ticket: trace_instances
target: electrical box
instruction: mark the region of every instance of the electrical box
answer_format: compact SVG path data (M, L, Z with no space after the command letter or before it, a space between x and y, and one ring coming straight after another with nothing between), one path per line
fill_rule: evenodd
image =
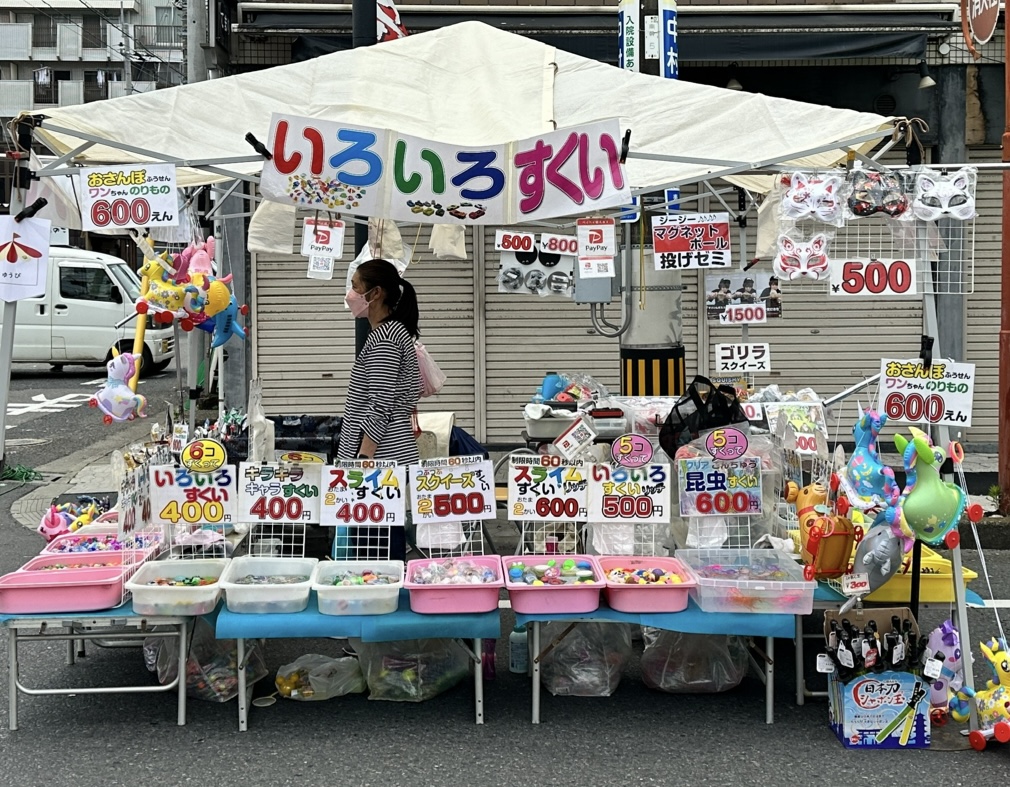
M620 254L614 258L613 264L615 273L614 277L603 277L581 278L577 260L574 267L574 302L578 304L607 304L620 295L623 258Z

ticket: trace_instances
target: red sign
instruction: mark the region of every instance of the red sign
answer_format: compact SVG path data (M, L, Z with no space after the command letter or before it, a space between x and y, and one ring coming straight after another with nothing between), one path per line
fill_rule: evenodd
M731 263L731 242L729 226L729 217L727 213L700 214L679 214L655 215L652 220L652 229L654 252L654 262L656 270L676 270L729 267Z
M995 32L999 11L999 0L962 0L962 14L967 16L972 36L977 44L984 45L989 41Z

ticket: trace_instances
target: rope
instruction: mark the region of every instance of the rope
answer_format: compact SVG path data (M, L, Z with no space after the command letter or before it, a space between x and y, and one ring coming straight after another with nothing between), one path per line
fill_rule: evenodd
M32 468L27 467L23 465L6 465L0 475L0 480L9 480L20 481L23 483L42 480L42 474Z
M995 596L993 591L989 574L980 540L977 532L976 523L969 519L979 558L981 569L986 581L990 599L995 600ZM1006 643L1006 639L999 614L999 610L994 607L993 609L1002 643Z

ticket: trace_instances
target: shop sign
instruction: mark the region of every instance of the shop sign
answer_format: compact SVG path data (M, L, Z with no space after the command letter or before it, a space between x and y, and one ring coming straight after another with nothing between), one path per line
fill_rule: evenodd
M313 210L338 211L421 223L514 225L522 222L620 206L630 202L631 194L620 159L622 144L619 120L612 119L549 132L523 140L479 147L460 147L391 131L274 113L270 133L271 159L264 162L260 188L265 199Z
M407 495L407 468L392 461L372 460L339 461L332 466L324 468L322 477L323 491L320 524L324 526L348 525L361 526L396 525L401 527L405 521L405 502Z
M658 7L660 22L661 77L672 79L678 79L679 71L679 51L677 25L677 5L675 0L659 0Z
M582 278L611 278L615 277L614 260L617 251L615 227L616 223L613 218L595 217L577 219L578 261L579 273Z
M510 458L508 481L508 519L515 521L576 521L585 522L587 518L587 486L586 467L582 459L568 460L549 455L533 456L514 455Z
M130 227L175 226L179 224L175 166L171 164L138 164L134 165L113 165L80 169L81 187L80 202L82 229L88 231Z
M341 220L305 218L303 228L301 250L302 255L308 257L326 257L340 260L343 254L345 231L345 223Z
M51 235L51 221L44 219L25 219L17 223L12 216L0 216L0 301L13 302L26 298L39 297L45 293L48 267Z
M670 466L666 464L649 464L639 468L630 468L596 464L589 468L589 522L622 524L669 523L671 494L670 483L671 477Z
M618 7L619 22L618 29L619 40L618 57L618 67L626 70L635 71L640 71L639 45L640 33L639 27L640 19L639 0L619 0Z
M878 401L878 410L894 423L925 423L966 428L971 426L975 365L968 363L956 363L946 360L935 360L928 370L920 358L906 360L882 359Z
M967 16L972 37L978 45L983 45L989 42L995 31L999 14L999 0L962 0L961 14Z
M830 265L830 294L834 296L854 296L891 297L917 294L916 281L916 263L914 259L898 259L882 260L870 258L853 258L844 260L831 260Z
M494 518L496 508L493 463L480 456L462 456L423 460L420 465L415 465L410 468L413 520L415 524L426 523L461 522Z
M284 522L318 524L320 520L320 503L321 465L316 464L294 465L283 463L253 463L247 462L240 465L239 491L238 507L240 520L257 523L279 523Z
M708 516L744 516L761 514L763 509L761 468L759 458L747 457L726 461L705 457L678 460L678 478L680 494L680 516L685 517Z
M237 508L237 474L235 466L225 466L211 473L195 473L185 468L168 465L150 467L150 478L152 522L162 525L186 525L197 526L205 524L222 524L235 522Z
M771 370L770 348L768 343L736 343L732 344L720 344L715 346L716 373L741 373L764 372Z
M652 228L655 269L659 271L722 268L728 268L732 265L729 213L691 214L686 212L652 216Z

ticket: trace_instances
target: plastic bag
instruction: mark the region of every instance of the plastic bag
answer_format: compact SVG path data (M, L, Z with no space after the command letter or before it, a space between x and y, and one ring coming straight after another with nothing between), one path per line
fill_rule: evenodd
M281 696L289 699L303 701L318 701L365 691L367 687L357 658L351 657L334 658L317 654L305 654L293 662L278 668L275 680L276 687Z
M739 402L735 387L724 385L716 386L710 379L699 375L695 377L685 393L674 406L660 430L659 442L668 455L674 455L679 447L697 439L703 432L737 423L743 431L749 431L749 422Z
M632 654L631 627L627 624L580 622L542 658L541 683L554 696L610 696L618 687L624 670ZM542 625L541 643L553 643L571 624L564 622L549 622Z
M421 341L415 341L415 347L422 384L421 398L433 396L441 390L446 380L446 376L439 367Z
M351 640L370 692L369 699L408 702L421 702L432 698L456 685L470 674L471 660L466 650L453 639L429 639L376 643L365 643L359 640Z
M468 259L465 246L465 228L458 225L434 224L431 228L429 243L429 250L433 252L438 259L451 259L464 260Z
M187 697L214 702L226 702L237 696L237 650L235 640L217 640L213 628L204 618L197 618L190 644L187 665ZM156 653L155 663L159 684L165 685L176 679L178 663L175 638L146 639L144 647L144 660L150 670L151 656ZM247 667L247 686L267 676L267 670L262 657L262 640L246 640Z
M748 662L746 647L742 638L734 636L688 634L645 627L643 634L645 648L641 660L642 680L651 688L672 693L715 693L729 690L740 684L747 672Z

